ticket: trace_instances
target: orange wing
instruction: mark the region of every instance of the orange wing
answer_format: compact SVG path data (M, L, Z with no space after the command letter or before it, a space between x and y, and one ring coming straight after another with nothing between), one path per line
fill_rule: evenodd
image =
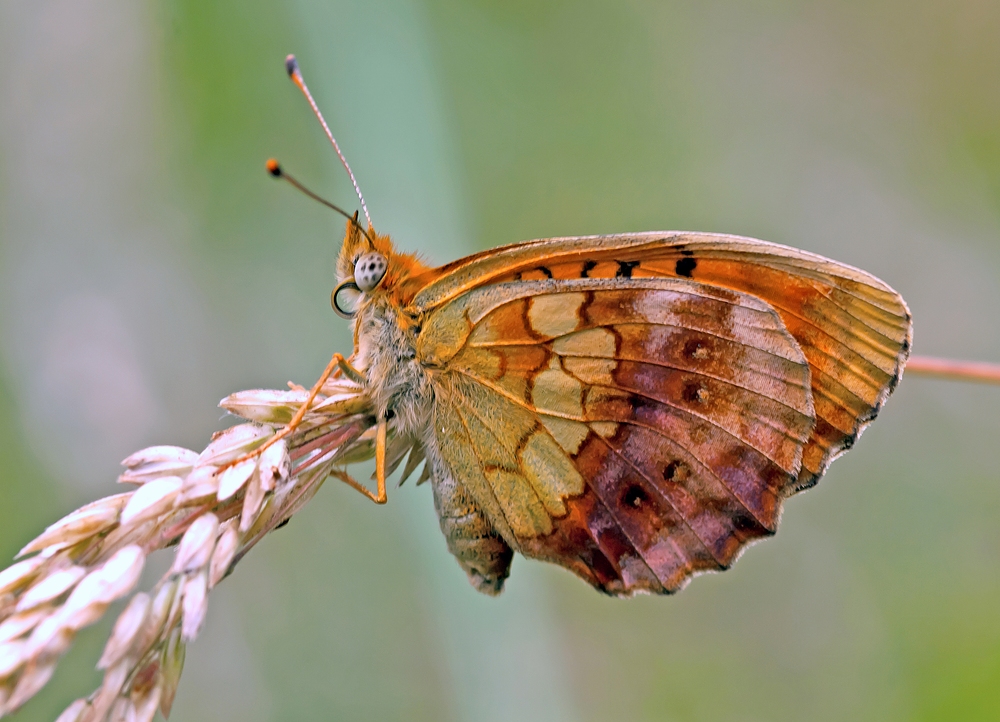
M775 531L782 498L816 480L834 455L848 446L875 414L897 380L908 349L910 318L901 297L874 277L826 259L760 241L700 234L651 234L640 236L548 240L508 247L458 261L412 283L408 309L423 320L417 357L435 373L435 433L442 457L507 543L526 555L563 564L602 590L615 593L676 591L693 573L728 567L746 543Z

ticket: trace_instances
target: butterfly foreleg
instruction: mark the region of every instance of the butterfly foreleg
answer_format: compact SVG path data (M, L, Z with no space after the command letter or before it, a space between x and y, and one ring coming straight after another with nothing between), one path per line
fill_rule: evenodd
M334 354L325 369L311 389L306 400L299 408L285 427L251 452L232 461L226 467L233 466L246 460L257 457L273 444L291 434L301 423L305 415L323 386L338 369L353 381L364 384L366 380L362 374L351 366L347 360L339 352Z
M336 353L331 360L331 364L336 364L336 371L340 373L353 382L363 386L367 384L367 378L364 374L353 367L348 360L343 357L340 353ZM326 381L323 379L320 385Z

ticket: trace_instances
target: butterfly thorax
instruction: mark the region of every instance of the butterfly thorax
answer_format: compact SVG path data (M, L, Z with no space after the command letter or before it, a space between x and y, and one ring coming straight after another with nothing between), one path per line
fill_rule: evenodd
M355 349L351 359L353 365L366 377L368 393L379 417L388 419L393 435L422 440L428 422L433 400L427 373L416 360L416 335L420 329L416 320L404 311L398 297L398 286L407 278L427 269L415 256L396 252L388 235L378 235L370 225L366 232L354 221L348 221L345 238L337 262L338 284L355 280L359 281L357 263L368 254L379 254L386 261L376 287L366 293L354 319Z
M355 321L357 342L354 358L355 365L367 377L369 394L379 416L390 420L392 429L396 435L422 439L428 426L433 402L433 394L428 373L416 359L416 330L412 323L387 295L378 294L363 307Z

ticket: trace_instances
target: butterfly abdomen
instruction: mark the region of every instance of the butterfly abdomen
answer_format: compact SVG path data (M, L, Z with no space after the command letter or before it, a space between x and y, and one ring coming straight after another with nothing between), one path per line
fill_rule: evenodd
M427 462L431 467L431 481L435 507L448 548L468 576L470 582L478 591L491 595L499 594L509 573L514 552L495 531L489 521L463 485L455 480L432 445Z

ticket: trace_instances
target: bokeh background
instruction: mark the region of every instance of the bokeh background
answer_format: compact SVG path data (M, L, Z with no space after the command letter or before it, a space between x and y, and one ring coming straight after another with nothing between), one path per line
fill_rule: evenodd
M266 1L7 0L0 4L0 559L5 561L48 523L86 501L114 492L119 460L142 446L165 442L201 449L211 432L228 424L214 404L234 389L312 382L334 350L348 350L350 338L327 304L343 224L336 216L265 176L263 162L272 154L316 190L353 209L348 180L281 64L294 51L360 180L377 227L437 263L501 243L543 236L668 229L732 232L794 245L868 269L898 288L912 305L916 352L1000 361L1000 4L983 0L741 1L316 0ZM215 593L204 634L191 646L173 718L180 720L993 720L1000 716L1000 440L1000 389L907 378L857 448L834 465L818 489L789 501L778 537L753 548L727 574L701 577L676 598L607 599L559 569L517 559L506 593L496 600L475 595L444 547L427 487L396 489L383 509L332 482L292 524L259 546ZM48 720L99 682L94 668L108 623L85 633L50 685L13 719Z

